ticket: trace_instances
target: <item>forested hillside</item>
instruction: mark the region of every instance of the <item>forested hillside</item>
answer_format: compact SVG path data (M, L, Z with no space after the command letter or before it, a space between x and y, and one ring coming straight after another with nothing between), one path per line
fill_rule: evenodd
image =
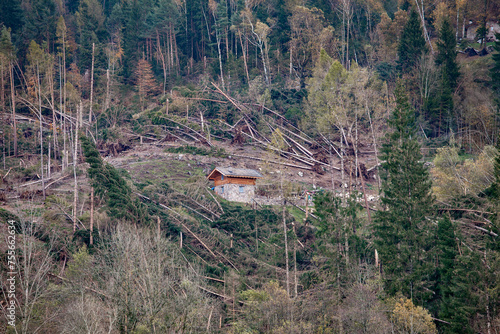
M0 143L0 239L0 333L500 333L500 2L492 0L302 0L0 0ZM260 200L245 204L227 201L212 191L207 176L216 166L255 169L262 174L255 191Z

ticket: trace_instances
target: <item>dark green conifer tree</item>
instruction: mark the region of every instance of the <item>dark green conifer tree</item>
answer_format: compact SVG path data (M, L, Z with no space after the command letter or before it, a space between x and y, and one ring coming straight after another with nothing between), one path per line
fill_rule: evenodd
M494 174L495 180L492 185L489 192L494 199L499 200L500 198L500 134L497 139L496 150L497 148L497 154L494 161Z
M457 81L460 75L459 68L456 58L456 39L451 25L448 20L444 20L440 28L440 38L437 43L437 54L435 60L436 65L440 68L440 77L437 91L431 96L427 102L426 108L428 112L429 123L433 129L432 136L440 136L443 130L447 130L453 127L452 120L454 104L453 103L453 95L457 85Z
M21 0L0 0L0 26L3 25L8 28L12 28L11 33L15 41L15 38L22 28L24 23L24 16L21 7Z
M398 48L398 68L401 73L408 73L417 65L421 58L422 54L427 53L427 48L420 22L417 12L413 10L410 14L409 19L405 26L401 35L400 42Z
M25 23L22 35L23 37L23 47L27 48L31 40L35 41L41 46L45 41L49 46L55 37L56 27L58 16L57 9L54 1L50 0L32 0L29 9L25 10L24 14L25 18ZM25 50L21 48L23 54Z
M448 20L444 20L440 29L440 37L437 43L437 47L438 51L435 62L439 66L443 67L443 74L448 82L448 84L452 89L456 88L458 79L460 75L459 68L456 58L457 53L456 50L456 40L455 35L451 26Z
M346 273L350 263L355 263L365 255L366 243L355 233L361 224L359 214L361 206L357 201L357 194L352 194L347 200L343 201L333 193L329 192L324 192L319 194L315 195L314 200L315 213L319 218L317 236L318 234L318 246L320 250L328 260L325 266L332 272L336 272L341 276L339 283L345 283L350 279Z
M494 49L496 52L492 55L493 61L494 62L493 66L490 70L491 84L491 86L494 92L498 108L500 108L500 34L496 34L497 41L495 42Z
M438 266L436 272L436 286L435 290L436 294L434 298L438 300L438 318L449 323L438 323L441 328L441 332L446 333L473 333L468 322L469 317L472 310L469 299L470 297L466 271L471 271L474 266L464 266L470 258L464 255L460 256L457 245L457 234L458 232L448 217L443 217L438 221L437 236L437 243L436 247Z
M78 11L75 15L79 32L79 67L86 70L91 68L92 58L92 45L95 44L95 67L98 68L106 64L105 54L101 51L105 48L100 43L106 40L106 32L104 24L105 17L104 17L101 5L97 0L82 0L78 9Z
M93 143L86 137L81 137L81 143L86 162L89 163L88 175L95 190L95 194L105 200L109 216L121 220L125 220L134 223L140 224L145 222L147 218L147 213L142 203L133 197L133 193L131 189L127 184L125 180L113 166L103 162L101 156Z
M419 305L430 298L431 289L430 275L433 269L429 259L432 248L431 236L433 228L427 217L432 214L433 199L428 171L421 160L420 146L416 139L414 121L414 112L410 105L403 85L399 82L396 91L396 107L389 121L393 131L387 135L386 141L382 149L381 159L383 160L381 175L382 180L381 197L383 209L377 212L374 220L375 244L380 255L386 287L386 292L391 295L401 292L406 296L415 299Z

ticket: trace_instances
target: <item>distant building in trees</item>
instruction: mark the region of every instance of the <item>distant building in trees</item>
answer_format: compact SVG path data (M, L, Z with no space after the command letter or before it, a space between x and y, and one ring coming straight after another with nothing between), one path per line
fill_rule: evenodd
M496 41L496 39L495 35L500 32L500 22L491 21L487 21L489 22L486 22L486 40L489 41ZM466 26L466 38L469 40L473 40L478 41L476 40L480 39L477 35L477 30L481 27L481 23L475 22L470 21L469 25Z
M257 178L262 178L263 176L258 171L250 169L235 168L229 167L216 167L208 176L207 178L214 181L214 191L220 196L227 200L232 201L250 203L255 196L255 187Z

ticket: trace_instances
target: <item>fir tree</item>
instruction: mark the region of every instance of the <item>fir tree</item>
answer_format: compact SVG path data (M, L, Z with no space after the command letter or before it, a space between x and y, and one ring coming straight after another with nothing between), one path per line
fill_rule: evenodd
M449 81L449 77L446 72L446 68L442 67L440 73L439 87L435 97L430 99L431 101L430 116L429 123L433 126L434 130L434 136L440 136L443 126L445 129L451 127L452 116L453 108L453 88Z
M82 147L86 162L89 163L88 175L95 190L95 194L105 200L109 216L117 219L124 220L134 223L145 223L147 216L145 208L138 200L133 198L133 193L131 189L124 179L113 166L104 163L98 151L93 143L86 137L81 137Z
M384 208L376 213L374 224L376 245L381 257L387 292L392 295L399 291L409 298L413 297L421 302L429 298L429 274L432 269L428 260L431 248L430 235L433 226L427 221L426 216L430 215L433 203L433 197L431 193L431 183L428 172L421 161L420 146L415 137L414 120L414 112L411 107L402 85L398 84L396 91L396 107L389 122L394 131L387 136L381 155L383 161L381 173L382 183L382 192L381 201Z
M496 148L497 150L497 154L495 158L494 165L494 174L495 180L492 185L490 193L492 193L494 198L498 200L500 199L500 134L497 140Z
M98 51L102 49L100 46L100 42L106 39L106 31L104 25L105 18L102 12L102 8L100 4L97 0L83 0L80 4L78 11L75 16L79 31L79 67L85 69L90 69L92 61L92 46L95 42L95 50ZM101 65L105 64L105 60L102 55L98 52L95 57L96 64Z
M17 33L21 31L24 23L24 19L23 12L21 8L21 0L0 0L0 25L3 25L8 28L12 29L11 33L14 40Z
M497 41L495 43L494 48L496 52L496 53L492 55L492 56L494 63L493 67L490 69L491 85L492 88L495 94L496 101L499 108L500 108L500 34L496 34Z
M464 267L463 265L465 258L461 258L457 246L457 231L448 216L443 218L438 221L437 236L437 250L438 266L436 272L436 286L435 291L439 306L438 315L439 318L448 322L449 324L440 323L443 333L474 333L468 324L468 320L472 309L469 305L469 294L464 271L471 270L473 266Z
M417 12L413 10L410 15L409 19L405 26L401 35L400 42L398 48L398 69L403 73L408 73L417 65L421 58L422 54L426 52L427 48Z
M440 38L437 44L438 53L435 61L437 65L442 67L443 79L447 79L447 83L451 88L452 90L456 88L458 79L460 75L459 68L456 59L457 52L456 51L456 40L455 35L451 26L448 20L444 20L440 29Z

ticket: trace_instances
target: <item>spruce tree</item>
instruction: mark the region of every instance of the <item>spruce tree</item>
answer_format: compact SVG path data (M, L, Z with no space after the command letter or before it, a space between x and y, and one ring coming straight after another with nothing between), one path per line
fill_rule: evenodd
M398 46L398 68L401 73L408 73L417 65L421 58L422 54L426 52L427 48L420 22L417 12L413 10L410 15L409 19L405 26L401 35L400 42Z
M404 87L399 82L396 91L396 107L388 123L394 129L386 138L381 157L383 161L381 173L382 184L381 195L382 210L378 211L374 220L375 244L380 255L386 286L386 292L391 295L401 292L409 298L417 299L419 303L430 298L429 281L432 268L430 259L432 224L425 218L431 214L433 203L433 197L431 193L431 182L428 171L421 161L420 147L415 135L414 112L409 103Z
M497 41L495 43L494 48L496 52L492 56L494 63L493 67L490 69L491 85L492 88L494 92L498 108L500 108L500 34L496 34Z
M495 180L492 185L490 193L492 194L494 199L499 200L500 200L500 134L497 139L496 150L497 148L497 154L494 161L494 174Z
M470 271L475 267L468 262L468 257L464 255L460 255L457 245L457 237L458 231L452 223L449 217L444 217L438 220L436 254L438 265L436 271L435 286L434 290L436 294L434 297L438 302L438 308L437 312L438 318L448 322L448 324L442 323L437 324L441 327L440 332L447 333L474 333L467 322L469 318L472 310L470 306L470 297L466 271Z
M426 108L428 111L428 120L430 125L433 129L433 136L439 136L444 128L445 130L452 127L452 116L454 107L453 100L453 95L457 85L457 81L460 75L459 68L456 59L456 39L451 26L448 20L444 20L440 28L439 39L437 43L437 48L438 52L435 59L435 62L439 69L440 74L439 79L438 88L426 102Z
M105 200L108 213L110 217L135 223L144 223L147 218L147 213L141 202L134 198L132 190L125 180L113 166L104 162L101 157L95 145L86 137L81 137L81 143L86 162L90 165L88 171L88 175L95 190L95 195Z
M435 61L437 65L442 67L443 78L447 80L447 84L451 87L452 90L456 88L458 79L460 75L459 68L456 58L457 54L456 49L456 38L450 23L448 20L444 20L440 29L440 37L437 43L437 47L438 51Z

